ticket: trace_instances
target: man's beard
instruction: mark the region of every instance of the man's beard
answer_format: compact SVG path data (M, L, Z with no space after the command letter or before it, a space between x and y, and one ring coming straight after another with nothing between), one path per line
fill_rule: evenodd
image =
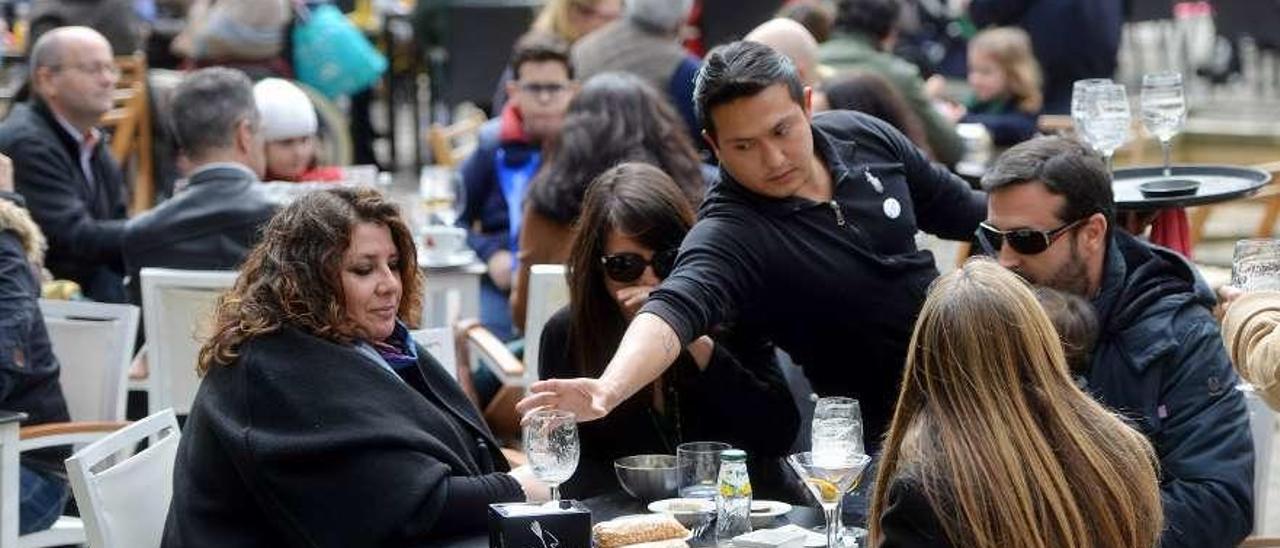
M1086 262L1080 255L1075 239L1073 237L1070 242L1070 259L1063 267L1042 280L1034 279L1025 272L1020 270L1015 270L1016 273L1034 285L1048 288L1072 294L1085 298L1089 298L1089 282Z

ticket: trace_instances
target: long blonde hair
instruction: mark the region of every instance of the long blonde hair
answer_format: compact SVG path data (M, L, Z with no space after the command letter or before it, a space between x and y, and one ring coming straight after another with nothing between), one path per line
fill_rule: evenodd
M603 0L548 0L543 6L532 25L531 30L555 36L571 45L584 35L583 29L576 28L571 20L570 11L577 4L585 7L594 8Z
M969 43L970 56L978 50L990 56L1004 73L1008 92L1018 109L1028 113L1038 113L1044 104L1041 88L1041 69L1033 53L1030 39L1027 33L1021 29L1009 27L999 27L985 30L974 36Z
M878 538L888 490L895 479L905 479L921 489L953 545L975 547L1151 547L1157 544L1162 527L1156 456L1146 439L1080 390L1071 382L1057 335L1026 282L989 260L972 260L958 270L938 280L930 290L913 333L896 410L883 449L870 515L872 538Z

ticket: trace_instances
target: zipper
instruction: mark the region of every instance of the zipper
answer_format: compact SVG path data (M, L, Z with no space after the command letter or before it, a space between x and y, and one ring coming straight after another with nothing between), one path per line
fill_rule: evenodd
M846 221L842 211L838 203L833 199L827 203L833 211L835 215L838 226L842 227L846 226Z

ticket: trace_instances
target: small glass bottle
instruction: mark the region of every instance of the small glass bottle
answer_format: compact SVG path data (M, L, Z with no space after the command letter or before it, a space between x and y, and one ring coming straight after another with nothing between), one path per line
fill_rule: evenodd
M744 451L736 449L731 449L721 452L721 466L719 471L716 501L717 507L716 537L718 541L727 541L737 536L751 531L750 512L752 490L746 464L746 455Z

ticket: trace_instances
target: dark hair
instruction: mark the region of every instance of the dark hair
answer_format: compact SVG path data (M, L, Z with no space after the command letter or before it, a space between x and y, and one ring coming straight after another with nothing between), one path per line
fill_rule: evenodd
M510 64L513 80L520 80L520 69L525 63L534 62L560 62L565 68L569 79L574 79L574 69L570 59L568 44L558 38L538 31L532 31L522 36L515 44Z
M778 11L777 16L797 21L807 29L819 44L827 41L830 37L835 18L834 10L820 0L797 0L786 4Z
M898 0L838 0L835 24L838 31L865 34L876 40L883 40L896 28L902 8Z
M601 261L610 233L617 230L656 252L678 247L695 220L693 207L672 179L660 170L646 163L628 162L616 166L604 172L591 184L583 201L583 208L567 264L571 319L570 334L573 345L571 356L581 375L595 377L601 373L619 344L627 324L614 298L606 288L604 270Z
M875 73L859 70L855 70L846 73L836 81L826 86L825 90L830 108L857 111L879 118L900 131L910 139L916 146L932 156L922 121L910 108L901 94L886 78Z
M1114 224L1115 208L1110 176L1100 157L1087 146L1077 141L1063 137L1051 136L1037 138L1018 144L1004 152L981 179L982 188L990 193L1005 187L1033 182L1043 183L1051 193L1065 197L1065 203L1057 215L1064 223L1085 218L1095 213L1102 213L1108 222L1108 233Z
M243 342L276 331L286 324L339 344L348 344L359 335L347 316L341 273L342 261L357 223L375 223L388 227L399 256L399 272L403 289L397 316L410 325L416 325L421 311L421 277L417 265L414 240L397 207L373 189L332 189L305 194L275 215L265 228L262 239L245 260L234 286L219 299L214 316L214 333L199 351L197 370L202 375L213 366L234 364Z
M243 121L248 120L254 128L258 128L260 119L250 79L240 70L221 67L209 67L187 74L174 91L170 104L170 118L175 137L182 150L189 158L197 159L210 151L230 147L234 142L236 128Z
M747 41L737 41L714 48L707 55L697 75L694 92L695 104L700 124L707 133L715 135L715 127L709 111L717 106L742 98L754 96L774 85L784 84L791 98L798 104L804 107L804 88L794 64L788 57L763 44Z
M589 184L604 171L622 162L639 161L650 163L670 175L692 204L700 204L704 190L700 161L684 125L664 97L639 77L626 73L603 73L589 79L570 104L560 133L551 139L544 164L529 186L528 203L539 213L564 224L572 223L580 213L583 196Z
M1034 293L1056 331L1062 344L1068 367L1073 374L1084 374L1088 369L1099 332L1099 319L1090 304L1079 296L1045 287L1036 287Z

